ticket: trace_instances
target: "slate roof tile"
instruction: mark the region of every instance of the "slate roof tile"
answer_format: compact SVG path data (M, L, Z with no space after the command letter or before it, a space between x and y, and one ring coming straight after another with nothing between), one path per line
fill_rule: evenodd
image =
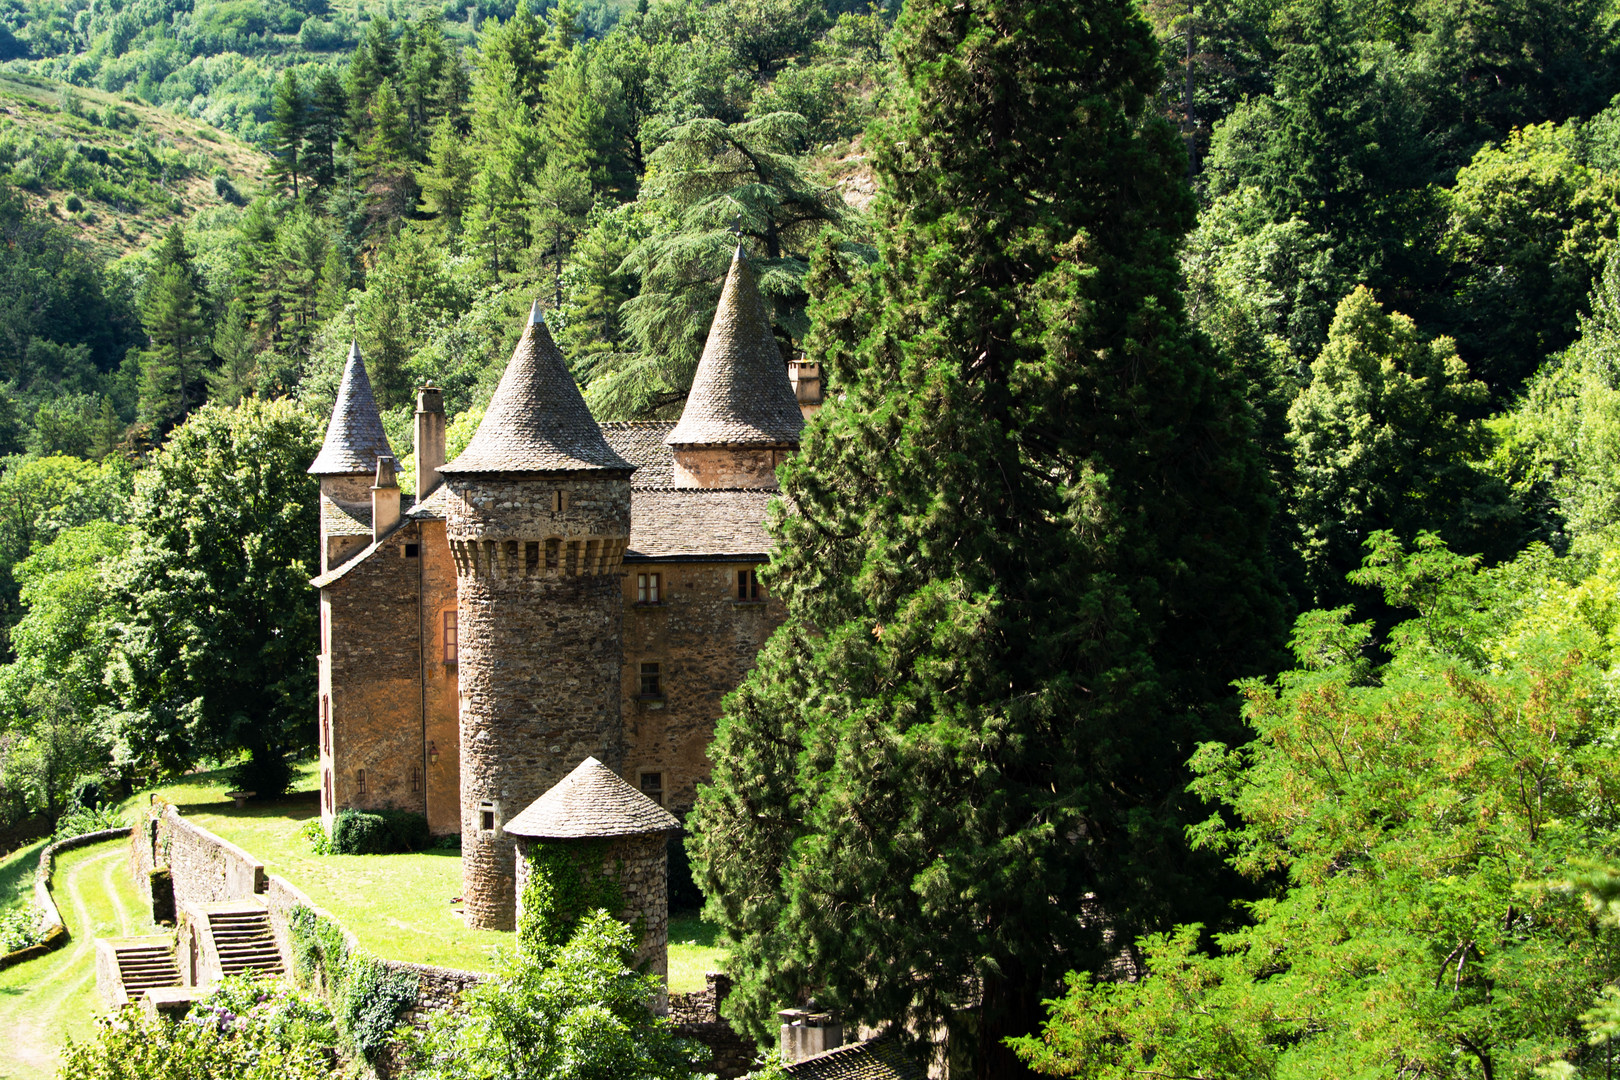
M478 428L465 450L453 461L439 468L440 474L549 472L592 470L628 470L633 467L610 448L584 400L536 305Z
M357 343L351 343L334 408L321 450L307 471L313 475L342 475L373 474L380 456L394 456L381 422L379 411Z
M799 1080L925 1080L925 1074L921 1067L904 1052L896 1040L885 1036L865 1042L850 1044L817 1054L785 1067L784 1072Z
M503 825L503 832L518 836L558 839L593 838L649 834L680 829L680 823L673 815L620 778L594 757L587 757L581 764L539 798Z
M637 467L631 479L632 488L665 489L674 487L672 449L664 441L675 425L674 421L611 421L600 424L603 435L615 452Z
M665 440L672 445L798 445L804 420L771 326L771 318L758 291L756 274L740 245L736 250L681 419Z
M767 557L773 543L764 526L770 501L781 494L774 489L682 489L652 490L632 490L631 534L625 558L656 558L734 556Z

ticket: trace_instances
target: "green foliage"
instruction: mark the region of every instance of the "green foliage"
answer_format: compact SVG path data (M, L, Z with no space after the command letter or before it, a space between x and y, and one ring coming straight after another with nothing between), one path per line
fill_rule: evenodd
M343 1046L373 1064L395 1039L395 1029L404 1013L417 1002L419 982L414 973L394 970L362 949L350 949L340 925L302 906L294 908L289 919L289 933L296 977L332 1003L332 1012Z
M0 913L0 955L16 951L40 943L44 938L40 913L31 903L22 908Z
M57 839L64 839L110 829L127 828L128 824L122 812L112 805L89 808L82 806L73 806L57 820L53 836Z
M978 1075L1012 1075L1005 1038L1033 1030L1064 965L1096 970L1114 961L1120 939L1198 908L1220 917L1216 868L1188 852L1182 830L1198 813L1185 794L1184 750L1235 728L1229 680L1265 669L1281 620L1265 554L1269 508L1264 467L1222 361L1182 317L1175 250L1194 213L1180 140L1147 110L1159 77L1156 43L1133 5L996 0L976 5L908 4L896 28L896 116L868 135L878 177L877 264L868 271L823 240L813 268L810 347L836 391L781 474L794 514L778 516L769 584L788 614L717 726L713 774L688 822L694 869L707 898L706 914L731 937L729 1015L760 1039L775 1028L774 1009L812 996L853 1022L917 1032L945 1029Z
M1512 513L1504 489L1475 465L1488 453L1488 433L1473 416L1488 397L1485 385L1473 379L1448 338L1425 341L1410 318L1384 311L1368 290L1360 286L1339 304L1326 344L1311 369L1311 380L1288 409L1289 439L1294 455L1294 502L1309 586L1317 604L1332 605L1345 601L1343 578L1360 563L1362 540L1377 530L1392 529L1404 539L1414 539L1420 531L1437 531L1466 551L1486 550Z
M366 811L347 808L339 811L334 820L327 853L342 855L390 854L422 850L432 842L426 817L416 812L385 808Z
M63 1052L60 1075L97 1080L209 1080L225 1075L250 1080L321 1080L332 1075L337 1042L331 1013L321 1001L268 982L237 978L226 980L182 1020L147 1019L134 1003L100 1021L95 1038L82 1044L69 1041Z
M1324 613L1347 647L1326 654L1303 639L1322 630L1302 622L1295 648L1316 660L1269 683L1247 683L1245 714L1256 740L1242 748L1207 743L1195 757L1196 789L1220 807L1195 833L1199 845L1222 853L1236 870L1277 886L1248 907L1252 924L1214 937L1209 953L1200 927L1186 926L1141 941L1150 974L1137 983L1107 983L1076 973L1041 1037L1021 1040L1018 1052L1041 1072L1118 1079L1149 1069L1160 1074L1250 1077L1342 1077L1402 1072L1443 1077L1524 1077L1558 1060L1602 1068L1602 1054L1586 1044L1577 1022L1597 991L1619 975L1613 925L1599 925L1569 892L1545 887L1550 870L1615 846L1613 669L1620 563L1611 555L1584 578L1540 548L1492 571L1481 570L1431 542L1407 552L1385 534L1364 575L1393 605L1417 611L1381 644L1392 659L1371 673L1356 654L1373 646L1366 627L1346 624L1344 612Z
M426 1033L415 1037L409 1046L410 1076L415 1080L685 1080L695 1075L694 1060L703 1050L676 1038L668 1018L653 1015L648 1004L658 990L658 977L639 974L627 965L634 954L635 934L603 910L585 917L567 942L541 959L523 952L507 958L498 977L474 987L463 996L463 1010L435 1014Z
M530 957L543 958L572 938L584 918L598 909L614 913L624 905L618 882L603 872L604 860L609 845L608 841L529 841L530 872L521 899L517 939L520 950Z
M305 471L319 446L322 423L289 402L250 402L231 409L206 406L179 428L139 475L133 505L130 550L114 574L115 587L128 598L129 616L117 625L109 679L121 705L115 723L125 759L168 770L184 770L206 755L229 756L245 750L259 772L254 790L268 797L286 786L286 754L312 744L307 708L314 691L315 614L308 600L308 579L313 574L308 538L316 533L316 485Z
M319 818L307 820L299 829L299 835L307 844L311 853L318 855L332 854L331 841L327 831Z

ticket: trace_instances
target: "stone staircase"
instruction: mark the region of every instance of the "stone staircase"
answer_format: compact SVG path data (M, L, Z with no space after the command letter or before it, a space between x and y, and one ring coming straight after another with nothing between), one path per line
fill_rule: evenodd
M262 908L237 907L231 910L210 910L207 917L223 975L228 977L249 972L271 975L283 974L282 962L272 934L267 911Z
M181 985L181 977L171 942L164 940L148 944L129 944L116 946L116 959L123 987L129 999L136 1000L148 990L163 987L176 987Z

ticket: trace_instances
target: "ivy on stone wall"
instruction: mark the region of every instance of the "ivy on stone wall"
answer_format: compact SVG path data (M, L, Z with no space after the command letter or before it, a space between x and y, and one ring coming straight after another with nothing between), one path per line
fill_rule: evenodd
M393 1040L393 1031L407 1010L416 1004L420 980L411 972L393 970L365 949L350 948L338 923L300 905L290 912L289 933L296 979L323 995L332 1005L338 1031L347 1049L372 1065Z
M599 908L615 914L622 906L622 893L618 883L602 871L610 840L551 842L536 840L529 845L530 874L521 899L521 911L517 932L519 948L527 955L537 957L563 946L584 917Z

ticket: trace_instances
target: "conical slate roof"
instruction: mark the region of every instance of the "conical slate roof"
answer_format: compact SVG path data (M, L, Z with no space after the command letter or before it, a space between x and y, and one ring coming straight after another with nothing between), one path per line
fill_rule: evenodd
M681 824L673 815L620 778L594 757L587 757L575 770L502 826L506 833L519 836L554 839L597 838L647 834L679 829Z
M734 256L681 420L665 440L670 445L701 445L798 444L804 420L771 328L771 319L758 290L755 273L740 244Z
M552 338L536 303L526 326L478 428L465 450L453 461L439 468L440 474L545 472L607 469L629 471L635 467L610 449Z
M307 471L313 475L373 475L379 456L395 456L383 428L373 391L357 344L352 341L332 415L320 453Z

